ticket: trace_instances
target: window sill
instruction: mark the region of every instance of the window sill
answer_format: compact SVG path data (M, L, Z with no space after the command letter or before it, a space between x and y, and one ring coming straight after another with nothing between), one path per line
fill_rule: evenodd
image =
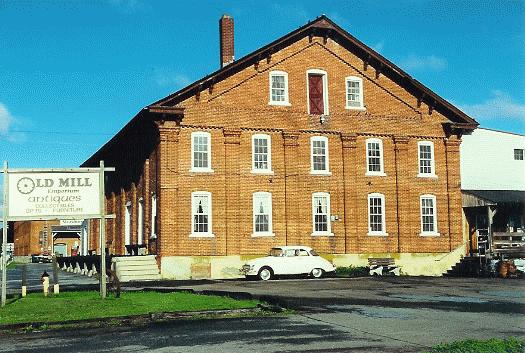
M423 237L439 237L440 235L440 233L436 232L421 232L419 235Z
M214 170L210 168L204 168L200 169L192 168L188 171L191 173L214 173Z
M274 171L270 170L256 170L252 169L251 172L252 174L259 175L274 175Z
M365 176L386 176L386 173L382 172L371 172L369 171L365 173Z
M275 102L271 101L267 104L269 105L276 106L291 106L291 103L287 102Z
M388 236L388 233L384 232L368 232L367 235L370 236Z
M345 106L345 109L350 110L362 111L366 111L366 107L362 106L364 107L359 107Z
M212 233L192 233L188 236L191 238L213 238L216 236Z
M431 178L436 179L439 177L435 174L424 174L420 173L416 176L419 178Z
M310 234L312 235L310 236L334 236L334 233L330 232L314 232Z
M275 233L264 233L260 232L262 233L253 233L252 232L251 237L255 238L264 237L275 237Z
M332 172L328 171L311 171L310 173L311 175L326 176L331 176L332 174Z

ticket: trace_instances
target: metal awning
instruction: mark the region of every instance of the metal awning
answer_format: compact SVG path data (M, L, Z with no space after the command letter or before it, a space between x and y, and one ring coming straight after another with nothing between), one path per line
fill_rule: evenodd
M487 206L501 204L518 203L525 203L525 191L511 190L462 190L462 207L470 207Z

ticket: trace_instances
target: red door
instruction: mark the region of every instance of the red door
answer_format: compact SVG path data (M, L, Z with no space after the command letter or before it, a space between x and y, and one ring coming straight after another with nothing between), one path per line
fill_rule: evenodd
M324 109L323 86L323 75L319 74L308 74L309 96L309 110L310 114L319 115L324 114Z

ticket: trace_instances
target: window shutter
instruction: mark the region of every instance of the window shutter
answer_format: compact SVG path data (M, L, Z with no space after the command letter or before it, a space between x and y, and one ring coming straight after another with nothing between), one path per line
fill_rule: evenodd
M308 76L309 82L309 98L310 114L319 115L324 114L324 110L323 87L323 76L316 74L311 74Z

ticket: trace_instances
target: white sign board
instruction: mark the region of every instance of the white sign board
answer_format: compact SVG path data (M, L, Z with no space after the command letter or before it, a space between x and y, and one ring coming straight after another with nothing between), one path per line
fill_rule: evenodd
M97 215L101 213L100 206L99 173L95 172L57 173L49 172L47 173L8 173L8 190L9 194L7 211L9 218L28 219L33 219L53 217L59 218L75 217L84 219L86 215Z

